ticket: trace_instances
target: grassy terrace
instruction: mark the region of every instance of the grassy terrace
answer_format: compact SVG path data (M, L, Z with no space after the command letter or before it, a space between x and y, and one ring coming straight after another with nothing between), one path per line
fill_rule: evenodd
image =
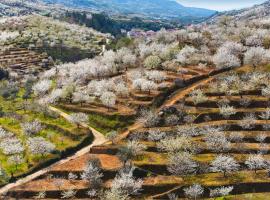
M179 176L184 179L177 189L170 192L179 194L181 198L184 196L182 189L195 183L200 184L204 187L205 191L209 191L209 189L224 186L234 186L233 195L214 199L230 199L235 200L256 199L269 199L269 195L268 191L270 179L266 170L258 170L257 173L247 167L245 163L251 154L256 154L260 152L263 159L269 162L269 129L267 125L269 125L269 120L262 119L260 116L265 112L267 107L269 107L268 98L261 95L262 86L258 85L256 89L256 95L247 93L242 95L238 94L230 95L223 94L219 97L218 92L212 90L210 94L209 89L217 80L214 80L211 84L203 86L199 88L208 98L205 103L194 105L190 96L186 95L184 109L187 114L191 114L197 116L197 120L189 124L194 126L207 129L208 126L225 127L220 131L229 139L231 135L238 133L244 137L239 141L230 141L230 148L227 150L223 150L219 153L210 149L205 138L209 132L205 132L198 136L191 137L190 140L193 144L199 147L200 151L191 157L198 164L202 166L210 166L213 161L219 154L228 155L235 159L241 166L237 171L228 173L226 177L221 173L212 172L207 170L188 175ZM160 152L157 148L157 143L147 141L147 135L151 129L151 131L159 130L167 135L175 133L187 124L182 122L177 125L172 125L160 124L151 128L143 128L131 134L139 134L145 137L140 142L148 148L139 156L132 161L138 167L155 174L171 176L168 170L168 152ZM218 106L221 105L220 101L225 99L227 104L234 107L235 114L233 114L227 119L221 116ZM240 124L241 120L244 121L247 114L252 114L254 117L253 121L251 120L248 127ZM244 98L249 99L252 106L244 106L239 103ZM261 134L266 138L261 143L257 139ZM245 73L252 72L252 68L245 68ZM209 116L212 118L205 120L201 116ZM253 190L254 194L248 194ZM263 191L267 193L259 193ZM209 196L209 194L204 195Z
M124 130L133 123L134 123L134 118L132 117L125 117L117 115L118 114L112 115L104 115L96 113L88 113L89 121L88 120L88 125L92 127L98 131L106 135L108 132L113 131L118 131L120 132ZM70 114L73 112L71 111L58 106L56 106L58 109L63 111L66 113Z
M28 108L24 109L22 107L26 102L22 99L23 89L21 89L17 97L13 100L5 99L2 97L0 97L0 104L2 108L3 115L0 118L0 126L6 130L14 134L14 137L20 140L23 145L25 149L23 153L23 163L16 165L8 161L9 156L4 154L0 149L0 159L1 167L7 172L8 176L17 176L22 175L47 162L50 160L55 159L60 157L62 153L81 144L84 139L89 136L89 130L81 128L78 129L76 125L72 124L63 118L53 113L49 114L45 114ZM34 120L38 120L44 128L41 131L34 135L34 137L41 137L55 145L55 150L51 153L45 156L39 155L34 155L30 153L26 145L27 139L22 130L21 125L22 123L34 121ZM30 106L33 102L30 98L27 102ZM5 183L2 179L0 183ZM0 143L2 142L0 139Z
M89 125L93 127L102 133L106 134L107 133L114 130L121 131L123 130L133 123L133 119L127 117L127 119L125 121L118 116L104 116L92 113L94 114L88 114L89 118Z

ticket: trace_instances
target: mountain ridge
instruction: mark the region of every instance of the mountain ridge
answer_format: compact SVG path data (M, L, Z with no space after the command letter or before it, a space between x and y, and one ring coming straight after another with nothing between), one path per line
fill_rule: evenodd
M184 18L189 17L196 19L207 18L211 16L216 13L216 11L200 8L186 7L173 0L109 0L111 1L105 0L68 0L70 1L64 0L42 0L47 3L58 4L62 4L66 6L73 7L87 8L97 10L113 13L122 14L128 14L143 15L149 17L155 18L172 19L184 17Z

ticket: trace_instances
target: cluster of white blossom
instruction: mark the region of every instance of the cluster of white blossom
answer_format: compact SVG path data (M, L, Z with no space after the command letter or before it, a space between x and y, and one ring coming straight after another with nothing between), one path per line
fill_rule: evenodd
M65 22L42 16L38 15L31 15L27 16L19 17L6 18L0 21L0 29L4 29L7 27L9 27L10 32L2 32L0 39L9 39L11 44L17 41L19 42L23 42L30 47L39 47L46 46L51 47L62 46L67 45L65 46L76 47L81 49L85 49L98 48L92 41L101 41L106 38L110 37L110 36L96 31L93 29L78 25Z
M25 149L21 141L18 139L14 137L10 138L8 138L1 140L0 145L0 147L2 151L5 155L10 155L23 153Z

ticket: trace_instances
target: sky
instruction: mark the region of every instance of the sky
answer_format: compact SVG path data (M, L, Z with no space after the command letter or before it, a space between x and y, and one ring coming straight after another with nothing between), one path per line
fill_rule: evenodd
M211 9L221 11L236 9L238 9L248 7L265 2L267 0L176 0L180 3L185 6L195 7Z

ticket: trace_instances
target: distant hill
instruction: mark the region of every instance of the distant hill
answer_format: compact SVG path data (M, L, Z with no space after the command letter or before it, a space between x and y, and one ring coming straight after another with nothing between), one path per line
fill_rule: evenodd
M55 3L66 5L64 6L72 7L94 9L94 10L103 11L114 14L125 14L137 16L143 16L158 19L183 19L183 21L188 21L190 22L207 18L216 13L216 11L204 9L199 8L185 7L173 0L43 0L43 2L57 4Z
M65 10L58 6L50 6L46 5L43 1L39 0L0 0L0 17L3 16L7 17L8 16L20 16L34 14L46 14L48 13L53 14L53 13L57 14L65 12Z
M122 29L129 31L133 28L137 28L147 30L152 30L156 31L162 28L170 29L177 28L181 26L178 21L158 20L150 20L144 17L139 17L123 15L116 15L110 16L105 12L98 12L94 9L75 7L77 6L64 6L61 4L53 4L44 2L40 0L0 0L0 17L17 16L21 16L34 14L38 14L52 17L59 20L86 26L94 29L103 33L109 33L115 36L122 36Z
M264 3L253 6L252 7L238 10L235 10L217 13L217 14L208 19L208 22L214 23L215 22L222 17L227 16L231 17L232 20L237 21L247 20L258 19L266 18L270 17L270 0L269 0L265 2Z

